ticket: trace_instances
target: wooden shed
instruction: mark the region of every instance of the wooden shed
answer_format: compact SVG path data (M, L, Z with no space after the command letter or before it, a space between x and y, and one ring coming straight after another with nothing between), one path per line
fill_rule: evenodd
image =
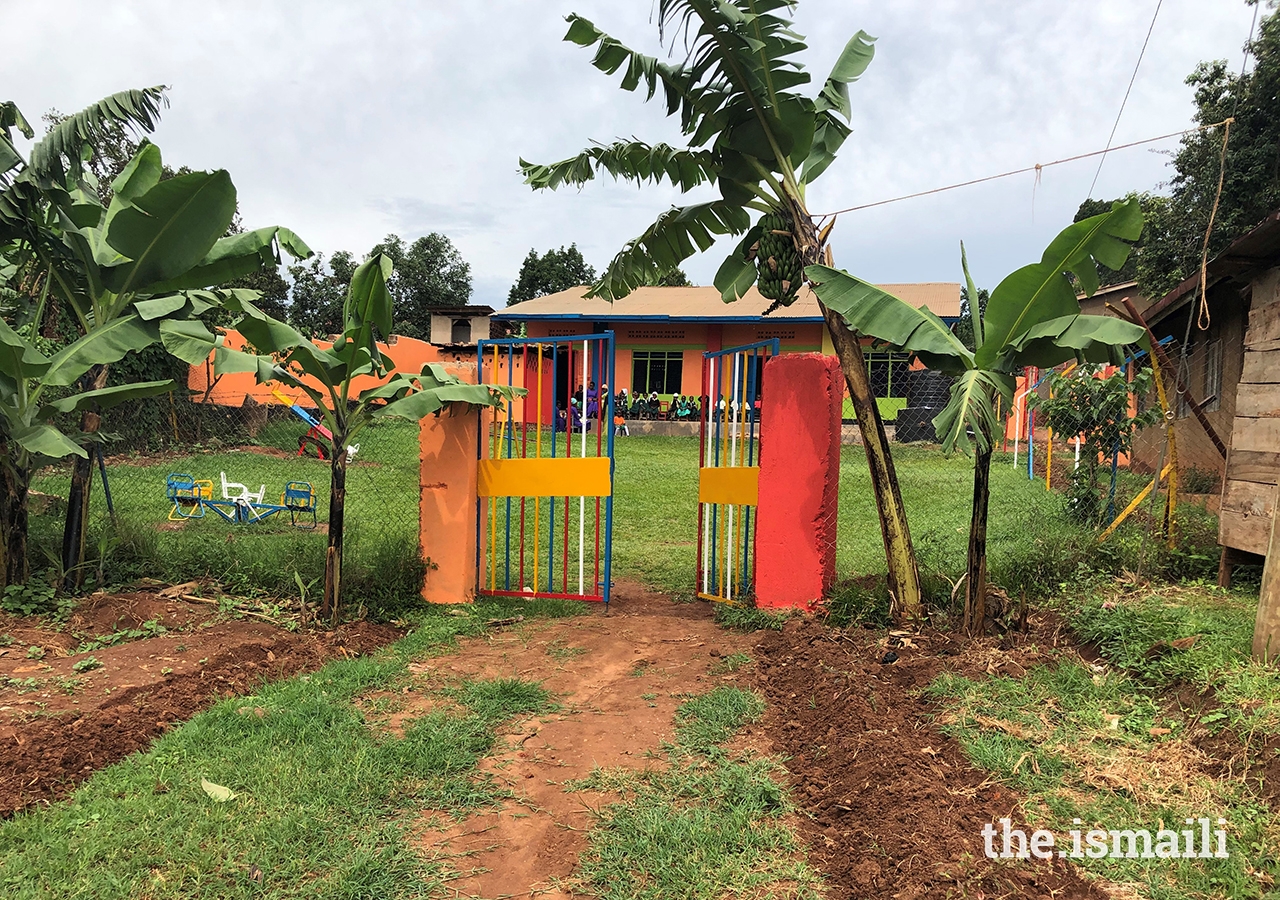
M1255 555L1266 555L1275 509L1277 486L1280 481L1280 260L1275 265L1254 279L1248 327L1244 342L1244 361L1237 393L1220 517L1220 543L1225 547Z

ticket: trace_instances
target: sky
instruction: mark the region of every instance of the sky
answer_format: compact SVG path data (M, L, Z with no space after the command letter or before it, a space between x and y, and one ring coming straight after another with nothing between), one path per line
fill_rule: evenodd
M546 163L574 155L592 142L628 138L677 143L681 136L660 105L617 89L617 80L591 68L589 52L563 41L565 15L576 11L636 50L661 56L651 0L469 0L465 3L260 0L60 0L54 16L45 2L0 0L6 44L0 67L3 94L34 120L52 107L69 113L117 90L166 83L171 104L153 138L171 165L231 172L245 226L287 225L325 255L343 249L362 254L389 232L409 240L434 230L448 235L472 268L475 302L501 306L527 252L576 243L597 270L680 196L669 187L619 185L606 178L578 189L534 193L522 183L518 159ZM851 91L854 134L806 199L814 212L850 207L1104 148L1156 6L1156 0L802 0L794 14L817 90L846 40L860 29L877 38L875 61ZM976 283L990 287L1015 268L1034 261L1089 194L1097 158L1003 180L842 215L831 237L837 265L874 283L960 281L959 242L963 239ZM1254 10L1241 0L1164 0L1115 138L1116 145L1190 127L1193 92L1184 80L1201 60L1224 59L1237 71ZM1170 176L1172 140L1108 154L1092 196L1109 199L1133 190L1159 190ZM732 244L727 238L683 266L694 283L707 284Z

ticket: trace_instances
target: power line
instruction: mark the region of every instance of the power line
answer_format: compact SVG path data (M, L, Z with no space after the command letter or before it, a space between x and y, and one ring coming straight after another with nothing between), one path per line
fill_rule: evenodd
M1144 40L1128 85L1107 142L1107 146L1104 150L1087 196L1091 198L1099 176L1105 161L1106 154L1109 150L1128 100L1155 25L1163 0L1158 0L1148 31Z
M1037 164L997 174L865 204L858 205L826 213L812 214L814 218L823 219L838 215L948 191L1030 172L1039 172L1043 169L1133 147L1156 142L1218 127L1225 124L1225 120L1162 135L1052 161L1047 163Z

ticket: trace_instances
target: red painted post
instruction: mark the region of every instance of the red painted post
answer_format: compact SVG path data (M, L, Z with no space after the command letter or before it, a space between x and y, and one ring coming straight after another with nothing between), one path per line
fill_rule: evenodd
M845 385L837 358L810 353L783 355L769 359L764 365L761 428L762 446L756 542L756 599L758 607L812 609L834 584L841 416Z

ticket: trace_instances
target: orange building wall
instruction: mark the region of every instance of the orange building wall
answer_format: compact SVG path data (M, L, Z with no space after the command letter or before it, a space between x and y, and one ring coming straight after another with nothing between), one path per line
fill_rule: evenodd
M615 329L616 367L615 383L610 386L615 393L622 387L632 392L632 355L635 350L682 351L683 361L680 393L699 397L705 391L700 384L702 360L705 351L752 343L778 336L784 353L819 351L823 349L825 328L821 323L780 324L764 323L673 323L618 322ZM551 337L560 338L593 333L594 323L589 321L531 321L526 325L529 337Z
M279 390L296 402L308 405L312 402L302 390L275 384L257 385L254 373L234 373L218 375L214 372L214 357L212 353L204 364L190 366L188 378L188 388L209 402L226 406L242 406L248 397L261 404L279 404L272 391ZM378 343L380 351L394 361L398 370L407 373L420 371L427 363L443 363L454 374L471 373L464 380L475 381L475 354L448 351L423 341L394 335L391 344ZM384 380L362 375L353 381L353 393L377 386ZM232 349L243 350L246 345L243 336L233 330L225 333L225 345ZM319 382L306 376L302 381L319 390L324 390ZM327 341L315 341L317 346L327 349L333 345Z

